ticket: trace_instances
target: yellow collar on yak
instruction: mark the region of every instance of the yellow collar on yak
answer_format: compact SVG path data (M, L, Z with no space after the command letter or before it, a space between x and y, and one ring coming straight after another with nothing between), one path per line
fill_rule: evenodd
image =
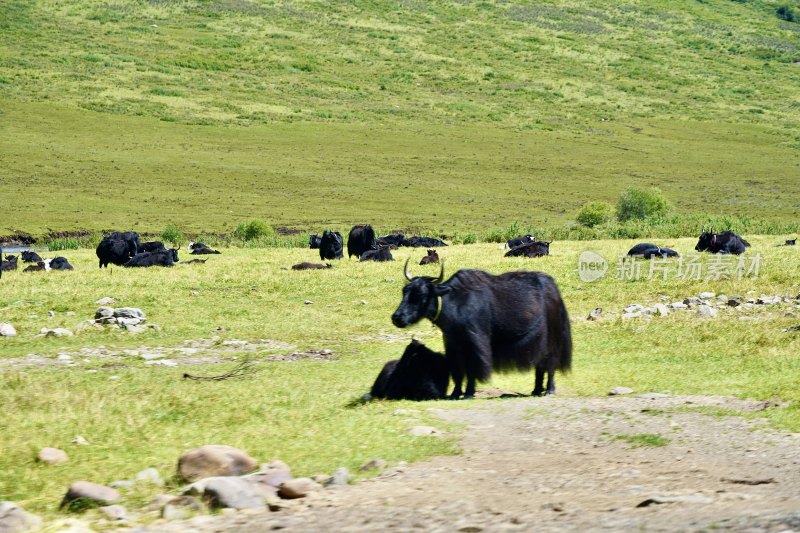
M435 314L435 315L431 320L432 323L435 323L437 321L441 314L442 309L442 305L443 303L441 299L441 295L436 295L437 310Z

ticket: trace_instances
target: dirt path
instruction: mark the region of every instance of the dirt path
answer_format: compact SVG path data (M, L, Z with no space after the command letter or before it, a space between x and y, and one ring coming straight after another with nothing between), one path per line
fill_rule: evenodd
M322 495L280 511L197 518L183 523L154 524L140 531L211 533L215 531L259 532L268 530L336 532L414 532L685 531L720 531L779 532L800 531L800 435L766 429L759 420L701 415L695 408L706 406L758 411L765 404L717 397L684 397L645 395L638 397L577 398L561 397L471 401L458 410L434 410L442 419L464 423L463 456L444 457L388 471L376 479L325 491ZM666 445L635 447L617 435L657 434L670 440Z

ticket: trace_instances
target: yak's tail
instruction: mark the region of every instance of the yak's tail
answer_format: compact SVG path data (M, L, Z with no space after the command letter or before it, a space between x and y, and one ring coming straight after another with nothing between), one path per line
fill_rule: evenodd
M572 349L571 327L567 309L556 287L550 303L547 316L548 332L549 355L553 359L550 367L563 372L567 372L571 369Z

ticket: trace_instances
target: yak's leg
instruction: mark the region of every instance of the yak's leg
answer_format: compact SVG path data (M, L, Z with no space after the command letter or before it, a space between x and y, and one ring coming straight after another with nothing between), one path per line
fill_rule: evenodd
M555 369L551 368L548 371L547 389L544 395L555 395L555 381L554 377L555 373Z
M543 386L544 376L544 369L539 366L535 367L535 386L531 396L541 396L544 390Z
M466 335L468 341L465 345L465 366L467 381L467 387L465 392L464 399L469 399L474 398L476 387L476 381L479 379L483 380L488 379L492 371L492 352L489 340L489 333L478 330L467 330Z
M475 379L474 375L468 375L467 379L467 383L466 390L464 395L464 399L470 399L474 398L476 386Z
M450 399L455 400L459 399L463 395L461 387L464 374L462 369L456 365L453 365L451 369L451 374L454 384L454 388L450 396Z

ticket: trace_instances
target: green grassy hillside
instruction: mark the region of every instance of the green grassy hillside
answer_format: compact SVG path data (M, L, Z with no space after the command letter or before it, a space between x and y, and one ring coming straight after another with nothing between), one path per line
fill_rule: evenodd
M260 217L275 224L306 228L369 221L388 228L468 229L518 220L542 225L564 223L588 199L613 200L626 185L660 185L680 213L746 214L771 219L792 219L798 209L800 150L800 24L777 17L779 2L715 0L617 2L337 1L37 1L8 0L0 11L0 191L4 200L4 230L89 229L129 226L152 231L173 220L195 230L229 231L238 219Z

